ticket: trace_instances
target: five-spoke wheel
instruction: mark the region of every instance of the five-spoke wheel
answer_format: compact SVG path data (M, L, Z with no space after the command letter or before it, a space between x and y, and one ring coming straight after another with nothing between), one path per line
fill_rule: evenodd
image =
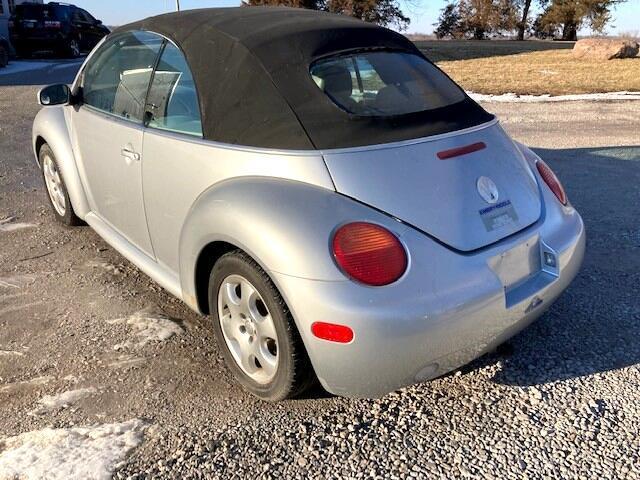
M82 224L82 222L76 215L72 207L64 179L57 160L53 152L48 144L43 144L40 149L38 155L41 167L45 185L53 212L57 220L66 225L73 226Z
M278 343L276 330L271 316L264 301L254 285L240 275L230 275L223 280L218 292L218 303L219 319L226 344L232 354L235 361L248 376L260 384L266 384L274 378L278 367Z
M297 396L315 382L315 375L293 318L277 289L269 277L253 259L239 249L223 255L215 264L210 275L209 288L209 305L213 319L213 327L226 364L239 382L253 394L265 400L274 401Z

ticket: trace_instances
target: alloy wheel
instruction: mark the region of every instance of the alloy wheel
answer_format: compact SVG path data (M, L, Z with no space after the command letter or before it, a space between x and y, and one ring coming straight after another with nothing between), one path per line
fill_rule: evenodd
M74 39L75 40L71 40L69 45L71 56L75 58L80 56L80 49L78 41Z
M225 342L235 361L245 374L258 383L267 384L273 380L277 372L279 361L279 353L276 329L272 318L262 297L256 288L245 278L239 275L230 275L223 280L218 291L218 316Z
M66 212L66 202L64 188L60 174L55 163L50 155L45 155L43 161L43 169L46 187L50 198L55 209L60 216L64 216Z

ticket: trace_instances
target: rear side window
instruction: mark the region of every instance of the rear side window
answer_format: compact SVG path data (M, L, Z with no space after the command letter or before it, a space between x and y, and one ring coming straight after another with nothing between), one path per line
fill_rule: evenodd
M49 20L66 21L69 19L70 7L62 5L49 5L27 4L22 4L15 7L15 16L17 19L34 20Z
M202 137L202 128L197 95L193 78L182 53L173 43L167 42L153 77L147 102L148 126L155 128Z
M452 81L437 68L420 56L411 53L387 51L375 51L373 52L362 52L323 59L312 64L310 71L312 78L321 90L339 107L352 114L362 116L393 116L425 111L448 106L461 101L465 98L464 92Z
M131 32L119 36L105 43L91 59L84 71L82 84L84 103L102 111L133 121L141 122L143 118L145 99L152 71L162 44L163 40L160 36L146 32Z
M40 5L32 4L22 4L16 6L14 12L16 18L20 19L24 19L41 20L43 17L44 6Z

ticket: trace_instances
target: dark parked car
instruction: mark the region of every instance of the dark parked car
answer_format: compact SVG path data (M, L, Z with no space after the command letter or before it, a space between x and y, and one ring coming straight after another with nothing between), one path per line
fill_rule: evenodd
M9 59L9 54L10 50L8 42L4 37L0 36L0 68L7 66Z
M74 5L51 2L47 4L24 3L16 6L9 22L10 38L18 56L28 57L36 51L52 51L57 54L74 58L80 56L82 52L90 51L103 37L109 33L109 29L102 25L101 21L96 19L84 9L79 8Z

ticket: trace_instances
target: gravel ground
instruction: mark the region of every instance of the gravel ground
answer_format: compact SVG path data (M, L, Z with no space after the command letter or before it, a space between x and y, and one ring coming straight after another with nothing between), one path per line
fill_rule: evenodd
M373 400L356 400L333 397L318 389L300 400L267 405L242 392L225 369L207 323L163 291L107 245L87 227L68 229L54 223L29 146L30 125L37 108L34 102L35 87L0 87L0 460L5 437L45 428L79 427L141 419L146 426L143 443L116 468L114 478L482 478L640 478L640 226L640 103L490 104L516 139L532 144L562 177L571 199L586 220L589 250L581 274L547 314L503 348L448 376ZM160 342L156 329L170 322L172 336Z

